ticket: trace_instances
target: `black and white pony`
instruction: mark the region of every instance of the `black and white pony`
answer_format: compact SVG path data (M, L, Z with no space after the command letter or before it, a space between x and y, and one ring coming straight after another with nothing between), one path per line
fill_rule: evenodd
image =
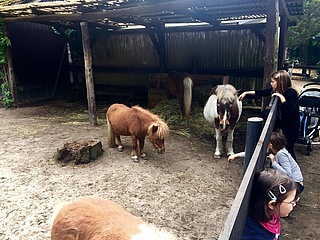
M242 111L242 102L238 98L238 93L236 89L230 84L225 85L218 85L211 90L210 96L205 105L204 110L204 116L207 121L214 124L215 128L216 138L216 147L214 155L215 158L220 158L222 150L222 133L227 132L226 148L227 156L234 154L233 147L233 134L235 127L236 123L240 118Z

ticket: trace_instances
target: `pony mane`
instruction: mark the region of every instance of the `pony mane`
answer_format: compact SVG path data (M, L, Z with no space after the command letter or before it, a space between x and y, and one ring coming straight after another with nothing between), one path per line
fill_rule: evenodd
M158 115L154 114L147 110L137 105L135 106L133 106L132 109L134 109L141 112L141 113L146 115L153 119L153 121L157 121L162 120Z
M217 96L218 102L227 103L225 102L230 102L230 103L234 102L237 96L237 91L232 85L228 84L224 85L218 85L215 91L215 92Z
M148 239L157 240L177 240L177 238L175 236L163 229L159 229L152 224L142 224L137 227L140 229L141 233L133 236L130 240L150 240Z
M169 131L170 131L168 126L164 121L160 119L160 120L153 122L148 128L148 135L152 134L152 130L154 126L158 126L157 135L160 137L158 138L164 139L168 137L169 135Z
M139 111L143 114L147 115L151 118L153 123L148 127L148 134L149 136L152 132L152 129L154 125L158 126L157 135L162 139L167 138L169 135L169 131L170 131L168 126L158 115L154 114L147 110L139 106L133 106L132 109L135 109Z

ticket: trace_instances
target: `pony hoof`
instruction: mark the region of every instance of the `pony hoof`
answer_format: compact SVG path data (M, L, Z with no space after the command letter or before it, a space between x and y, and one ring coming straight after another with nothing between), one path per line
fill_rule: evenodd
M118 150L119 152L123 152L123 147L122 146L118 146Z
M132 158L133 162L138 163L139 161L138 157L137 156L133 156Z
M142 154L141 157L142 159L147 160L149 159L147 157L146 154Z
M215 154L214 153L214 158L219 159L221 158L221 155Z

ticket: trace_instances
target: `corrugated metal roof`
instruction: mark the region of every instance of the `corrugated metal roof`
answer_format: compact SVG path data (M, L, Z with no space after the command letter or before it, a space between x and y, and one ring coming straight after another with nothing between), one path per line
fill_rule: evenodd
M142 25L146 27L162 27L170 23L180 23L188 24L192 23L207 24L213 26L219 26L222 21L231 20L240 20L264 18L267 13L267 5L270 1L262 0L163 0L113 0L109 1L103 0L71 0L67 1L29 0L2 0L0 3L0 18L7 22L23 21L40 22L57 22L61 24L72 24L81 21L88 21L106 25L113 29L122 29L128 26ZM280 0L280 13L288 15L303 15L303 0Z

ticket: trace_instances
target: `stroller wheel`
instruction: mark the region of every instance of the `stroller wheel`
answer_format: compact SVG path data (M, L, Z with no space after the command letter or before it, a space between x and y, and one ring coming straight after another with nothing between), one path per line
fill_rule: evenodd
M306 148L307 152L307 155L311 155L312 151L313 151L311 143L309 142L307 146L307 150Z

